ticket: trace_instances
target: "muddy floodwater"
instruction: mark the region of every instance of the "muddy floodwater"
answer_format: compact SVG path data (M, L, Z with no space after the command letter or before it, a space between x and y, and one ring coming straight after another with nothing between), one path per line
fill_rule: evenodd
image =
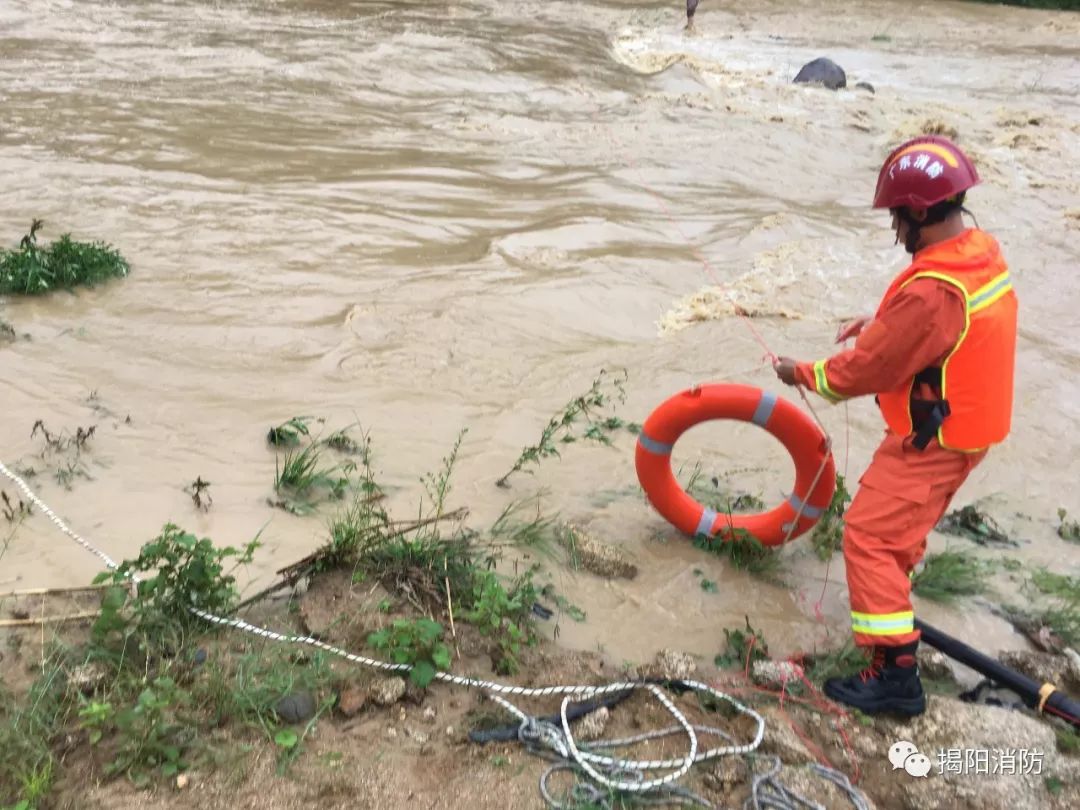
M664 399L694 383L737 380L791 397L762 359L768 350L812 360L832 351L837 322L870 309L905 259L884 215L869 208L880 161L899 140L930 128L957 136L986 181L968 197L979 224L1000 239L1022 305L1015 431L960 491L956 506L977 502L1024 543L1010 555L1069 574L1080 570L1080 549L1055 537L1058 508L1080 514L1080 178L1080 15L959 2L703 2L689 34L682 3L627 0L424 2L249 0L239 3L7 0L0 5L0 238L14 247L36 217L47 223L39 238L107 239L132 262L131 277L94 290L0 303L19 339L0 343L0 460L37 473L31 484L61 517L116 558L132 556L170 520L224 545L263 535L251 588L322 543L332 508L304 518L270 506L276 463L266 430L296 415L323 417L326 432L357 422L372 438L375 468L399 518L417 513L424 473L435 471L466 427L447 507L468 506L471 526L486 527L515 499L538 498L542 512L577 522L636 561L637 579L608 581L554 567L548 576L588 620L561 622L559 643L625 660L649 659L660 646L713 656L746 614L779 653L848 634L842 559L824 566L803 537L781 552L792 588L769 585L695 549L646 504L634 473L634 435L617 433L610 447L578 442L501 489L495 483L569 399L586 391L601 369L627 369L626 395L616 414L639 424ZM693 468L774 504L789 491L794 470L782 447L754 425L710 423L691 430L674 450L682 481ZM13 588L85 584L100 566L39 514L19 527L0 563L0 581ZM883 426L870 399L835 407L813 400L852 484L865 467ZM946 608L919 601L920 616L991 649L1024 645L1009 627L976 602ZM53 433L96 427L78 463L61 475L34 426L39 419ZM847 70L848 88L835 92L790 83L802 64L827 55ZM212 508L199 512L184 488L198 477L211 483ZM932 551L967 542L934 534ZM752 312L759 340L733 308Z

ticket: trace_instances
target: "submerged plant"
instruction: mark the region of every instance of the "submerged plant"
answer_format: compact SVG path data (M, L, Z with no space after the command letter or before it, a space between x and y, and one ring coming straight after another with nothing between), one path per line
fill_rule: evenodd
M1062 539L1073 542L1080 542L1080 522L1067 519L1067 512L1064 508L1058 509L1059 525L1056 532Z
M768 645L762 633L751 626L748 616L744 616L745 630L738 628L733 629L723 628L726 644L725 651L715 657L714 662L718 668L729 668L736 667L743 668L758 660L768 660L769 656Z
M546 457L561 457L557 443L573 443L579 438L573 433L573 425L582 418L587 423L582 437L610 445L609 434L617 430L624 429L630 432L638 432L641 427L633 423L626 423L614 416L596 417L593 412L609 403L611 395L604 391L607 373L602 369L586 393L570 400L564 407L561 413L553 416L543 430L537 444L525 448L511 469L495 483L501 487L507 487L510 476L522 470L529 464L537 464ZM622 376L612 379L611 383L620 402L625 402L625 391L623 386L628 376L624 370Z
M957 597L981 594L986 590L985 576L988 572L988 565L966 552L946 551L940 553L927 555L924 568L912 577L912 591L922 597L942 602L949 602Z
M986 545L993 543L1014 546L1020 545L1007 535L990 516L984 513L972 504L949 513L938 523L937 530L946 533L967 538L981 545Z
M42 220L34 219L28 234L23 237L17 250L0 249L0 294L40 295L58 289L72 289L78 286L94 286L113 278L126 276L130 270L128 263L114 248L103 242L86 243L74 241L66 233L50 245L42 246L37 243L37 234L44 224Z
M781 566L781 561L774 549L766 546L744 529L729 527L712 537L700 534L694 537L693 546L729 560L735 568L745 570L754 575L766 580L772 581L777 579Z

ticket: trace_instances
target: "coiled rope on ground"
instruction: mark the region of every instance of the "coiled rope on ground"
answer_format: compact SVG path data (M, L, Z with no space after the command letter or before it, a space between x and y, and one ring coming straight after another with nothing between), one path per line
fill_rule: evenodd
M542 687L525 687L437 672L436 679L453 685L484 690L490 698L520 722L518 737L530 752L555 760L557 764L543 773L539 787L546 802L553 808L567 807L553 798L547 784L553 773L566 770L589 777L593 783L576 784L571 794L579 804L583 800L604 808L612 808L611 796L620 793L632 794L640 804L694 804L710 808L709 803L692 792L673 783L688 773L694 765L727 755L752 753L764 738L765 718L725 693L699 681L679 681L685 687L729 704L740 714L754 719L757 728L752 742L739 744L721 730L693 725L656 684L637 681L595 685L561 685ZM567 709L573 698L583 699L642 688L652 694L675 719L673 727L619 740L602 741L589 746L579 746L570 729ZM361 666L387 672L407 673L411 665L394 664L358 655L310 637L280 633L234 618L225 618L191 606L190 613L213 625L230 628L276 642L312 646ZM776 757L776 767L768 773L755 775L746 808L786 810L821 807L776 782L781 763ZM689 740L689 750L683 758L658 760L623 759L598 753L606 748L618 748L683 732ZM26 498L70 538L102 560L111 571L119 567L108 555L73 530L14 473L0 461L0 472L14 483ZM559 725L536 719L520 709L504 696L540 698L563 695ZM842 773L816 764L812 770L847 792L857 810L866 810L867 803ZM729 744L699 751L699 734L711 734L724 740ZM644 778L648 772L671 771L651 779ZM140 582L136 574L130 574L133 583Z

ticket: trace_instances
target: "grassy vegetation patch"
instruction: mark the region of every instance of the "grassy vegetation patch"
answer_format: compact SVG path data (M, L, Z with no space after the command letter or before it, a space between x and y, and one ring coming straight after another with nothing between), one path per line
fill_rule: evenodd
M925 559L925 567L912 578L913 592L924 598L946 603L951 602L959 597L983 594L987 589L986 579L991 570L990 565L965 551L945 551L937 554L928 554Z
M127 276L131 270L128 263L118 251L106 243L96 241L91 243L78 242L71 239L70 234L65 234L51 244L42 245L37 242L37 234L44 225L43 221L34 219L29 232L22 238L17 249L0 249L0 295L41 295L56 290L70 290L80 286L93 287L115 278Z

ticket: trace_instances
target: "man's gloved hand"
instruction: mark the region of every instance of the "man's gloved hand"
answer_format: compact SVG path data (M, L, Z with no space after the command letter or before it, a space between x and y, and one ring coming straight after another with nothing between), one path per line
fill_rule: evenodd
M773 364L778 377L781 381L788 385L796 385L796 361L790 358L784 357L778 357Z
M859 336L867 324L872 320L872 316L862 316L841 325L836 337L836 343L842 343L850 338Z

